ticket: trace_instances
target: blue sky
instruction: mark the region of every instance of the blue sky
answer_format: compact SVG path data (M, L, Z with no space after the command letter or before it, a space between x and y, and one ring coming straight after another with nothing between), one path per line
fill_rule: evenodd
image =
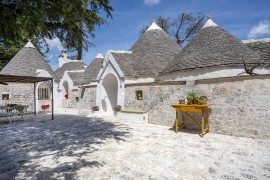
M210 14L214 22L240 39L254 39L270 37L270 0L112 0L111 4L114 9L112 13L114 19L107 19L108 24L97 28L95 34L95 38L89 38L90 42L95 44L95 47L90 47L88 51L83 53L83 61L88 65L100 51L104 57L108 49L109 50L128 50L135 42L138 38L140 29L151 21L159 16L176 18L179 13L185 12L194 14L199 13ZM56 69L58 65L58 57L62 48L60 42L56 39L52 40L47 40L50 46L50 50L47 54L46 60L50 59L52 68Z

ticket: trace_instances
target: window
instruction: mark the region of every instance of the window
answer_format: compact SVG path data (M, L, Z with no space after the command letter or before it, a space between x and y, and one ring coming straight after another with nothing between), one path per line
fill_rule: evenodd
M136 92L136 99L139 100L143 100L143 95L141 90L134 91Z
M38 90L38 100L49 100L50 98L49 93L50 95L50 88L48 84L47 83L43 83L39 85Z
M2 94L2 100L9 100L9 94L5 93L6 94Z

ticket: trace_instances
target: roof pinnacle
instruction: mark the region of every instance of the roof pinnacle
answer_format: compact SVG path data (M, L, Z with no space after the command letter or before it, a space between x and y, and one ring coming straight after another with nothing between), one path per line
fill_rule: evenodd
M23 47L26 47L31 48L35 48L33 44L32 45L31 40L28 40L27 44Z
M104 59L103 55L100 53L98 53L96 57L97 58Z
M211 15L209 15L205 18L207 18L207 20L205 24L202 28L203 29L209 27L214 27L219 26L217 24L213 22L211 18L212 18Z
M153 23L151 25L146 31L153 30L162 30L156 23L154 20Z

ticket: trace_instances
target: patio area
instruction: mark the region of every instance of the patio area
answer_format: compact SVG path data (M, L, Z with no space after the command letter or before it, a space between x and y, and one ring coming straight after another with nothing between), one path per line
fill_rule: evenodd
M51 115L41 115L33 120L8 124L0 124L0 179L121 179L266 179L270 178L270 140L252 139L221 135L209 133L202 138L197 133L183 132L176 133L168 127L149 124L137 124L118 121L111 118L98 119L64 115L56 115L54 120L49 120Z

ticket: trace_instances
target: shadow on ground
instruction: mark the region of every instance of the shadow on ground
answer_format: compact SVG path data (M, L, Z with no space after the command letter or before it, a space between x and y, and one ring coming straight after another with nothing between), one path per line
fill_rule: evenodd
M96 118L91 119L82 117L63 115L57 115L54 120L48 120L50 119L49 115L43 115L31 121L8 124L0 124L0 179L13 179L19 175L19 174L24 177L32 177L32 179L55 179L60 175L66 179L76 179L76 173L75 171L83 167L95 167L102 166L102 162L98 162L94 160L89 161L79 158L86 153L90 153L99 150L99 147L109 139L118 141L123 139L130 134L130 128L116 123ZM40 166L39 161L50 156L55 160L68 157L77 158L77 161L70 163L66 162L60 163L56 166ZM35 159L39 160L37 164ZM88 151L82 151L86 149Z

